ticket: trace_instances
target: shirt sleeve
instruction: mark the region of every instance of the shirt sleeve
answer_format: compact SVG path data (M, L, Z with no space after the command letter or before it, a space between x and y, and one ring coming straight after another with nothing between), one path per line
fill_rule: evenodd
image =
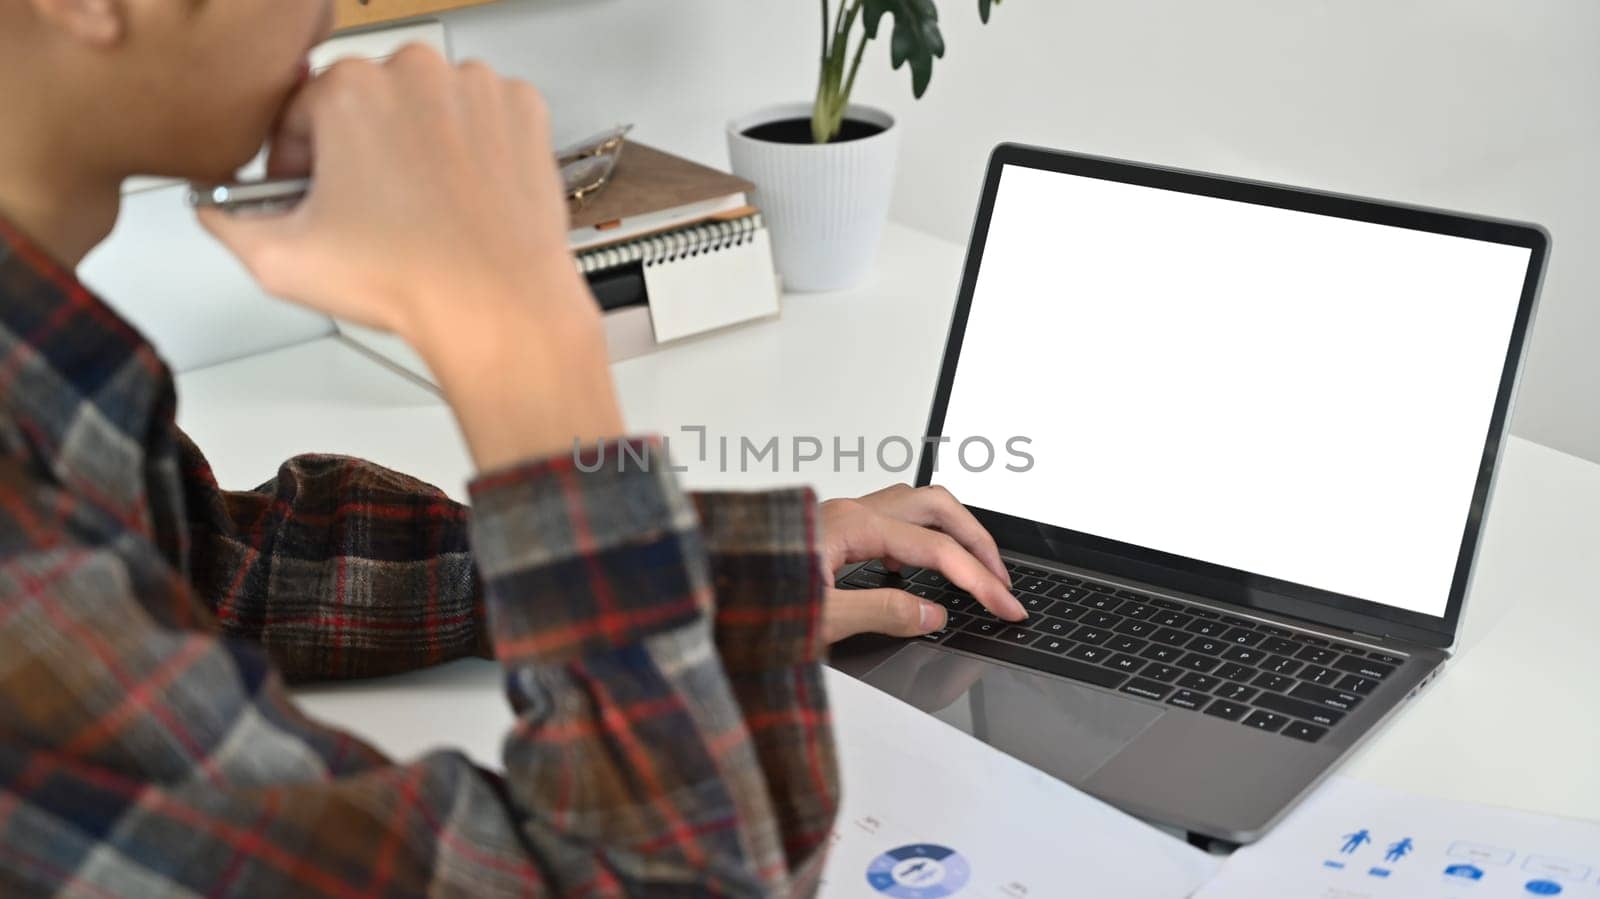
M406 672L469 656L487 657L489 650L481 585L470 549L468 509L429 484L363 460L333 455L303 455L284 462L274 478L252 491L221 491L200 450L183 435L180 455L184 471L186 514L193 543L191 580L227 635L261 644L289 682L371 677Z
M158 555L60 495L0 496L0 721L1 893L277 895L791 895L809 890L821 851L801 852L774 800L805 777L822 777L821 806L831 802L834 770L789 771L763 747L717 644L723 630L704 532L654 444L632 442L633 459L617 468L584 473L572 459L545 460L478 480L471 532L483 578L490 629L517 718L504 746L505 778L478 771L457 753L439 752L403 765L298 713L258 646L215 635L183 575ZM821 595L798 581L781 581L730 621L761 630L768 615L815 630ZM789 536L808 533L809 504L772 494L781 571L809 566L816 548ZM820 691L806 698L812 748L796 756L822 759L831 736ZM815 662L780 653L768 667L816 679Z

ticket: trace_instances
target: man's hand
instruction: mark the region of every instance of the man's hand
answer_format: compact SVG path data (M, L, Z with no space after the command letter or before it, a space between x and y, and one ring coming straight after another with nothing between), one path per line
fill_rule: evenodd
M600 312L566 248L567 214L543 100L532 86L500 77L479 62L453 66L431 49L412 45L384 64L347 60L307 83L284 111L268 165L273 176L314 175L314 189L291 213L267 216L231 215L214 209L202 212L202 222L243 261L268 292L340 318L394 332L418 350L440 380L481 470L570 449L574 442L614 436L623 430L606 359Z
M824 561L830 577L842 567L853 562L880 559L893 566L915 566L935 569L1002 619L1023 620L1027 613L1010 591L1010 580L993 539L964 506L942 487L913 488L901 484L857 499L834 500L821 504ZM859 633L874 632L897 636L914 636L940 629L947 619L944 608L898 589L840 590L829 587L825 597L824 631L831 643Z

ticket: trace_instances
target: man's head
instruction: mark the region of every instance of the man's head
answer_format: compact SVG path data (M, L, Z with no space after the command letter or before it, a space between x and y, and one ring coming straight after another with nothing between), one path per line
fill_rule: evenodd
M249 160L267 137L278 112L303 77L308 50L327 36L332 20L331 0L0 0L0 131L23 128L62 144L58 151L105 176L148 174L195 179L221 179Z

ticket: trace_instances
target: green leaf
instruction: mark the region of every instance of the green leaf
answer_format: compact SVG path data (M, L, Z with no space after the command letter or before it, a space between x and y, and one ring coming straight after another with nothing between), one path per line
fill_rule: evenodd
M894 22L890 43L891 66L897 71L902 65L909 65L914 96L921 99L930 84L935 59L944 57L946 48L940 27L936 0L861 0L861 20L868 40L877 39L884 15L892 15ZM980 18L987 24L993 6L1002 0L979 0Z
M893 14L894 26L891 38L890 54L892 67L897 70L907 63L911 71L914 97L920 98L927 91L931 78L934 58L944 56L945 45L938 23L938 11L934 0L863 0L863 21L869 38L876 37L884 14Z

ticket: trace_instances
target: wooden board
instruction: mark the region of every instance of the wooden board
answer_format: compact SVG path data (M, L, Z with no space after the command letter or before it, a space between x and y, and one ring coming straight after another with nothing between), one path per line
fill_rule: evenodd
M371 25L378 23L430 14L453 9L479 5L494 0L336 0L336 28L340 30Z

